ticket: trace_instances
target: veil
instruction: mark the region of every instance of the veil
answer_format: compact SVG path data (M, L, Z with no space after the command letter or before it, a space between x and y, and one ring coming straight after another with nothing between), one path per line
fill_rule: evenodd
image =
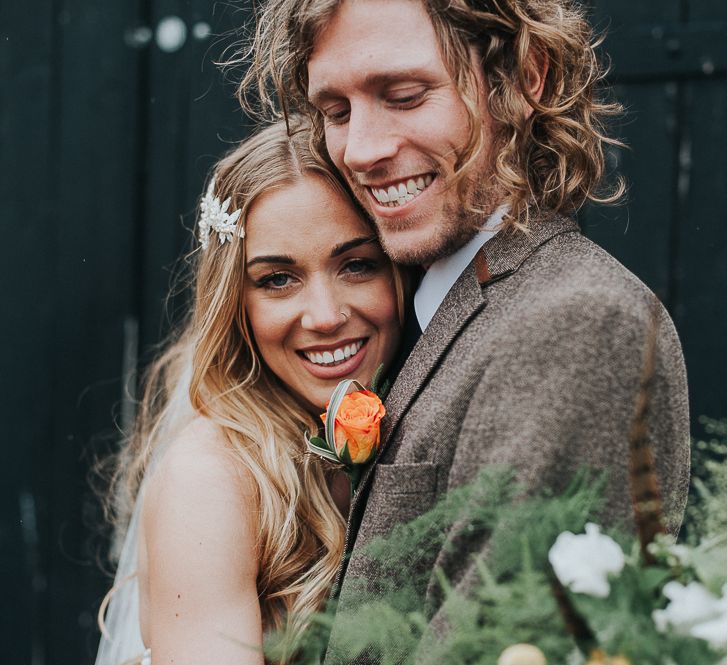
M121 553L113 586L102 603L99 614L102 633L96 658L95 665L121 665L128 662L142 662L145 650L141 635L139 619L139 594L137 572L139 537L139 523L142 501L139 491L125 538Z
M138 561L140 522L145 484L152 474L168 445L174 438L196 415L189 398L189 391L192 373L191 346L184 354L182 371L160 421L158 432L155 438L159 443L155 448L138 492L119 558L114 584L104 599L99 610L99 624L102 630L95 665L151 665L150 651L146 649L142 639L139 617L139 602Z

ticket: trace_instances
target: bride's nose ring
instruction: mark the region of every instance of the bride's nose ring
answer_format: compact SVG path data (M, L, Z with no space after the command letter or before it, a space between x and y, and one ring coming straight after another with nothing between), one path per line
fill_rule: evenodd
M344 322L346 322L349 320L350 316L351 315L347 314L342 310L338 313L340 313L340 315L344 317Z

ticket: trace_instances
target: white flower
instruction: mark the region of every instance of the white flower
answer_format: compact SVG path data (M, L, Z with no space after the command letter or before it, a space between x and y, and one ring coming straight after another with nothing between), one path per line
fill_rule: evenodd
M707 641L713 649L722 649L727 648L727 612L716 619L702 623L693 626L689 632L691 636L702 639Z
M713 649L727 649L727 583L722 588L722 596L718 598L699 582L692 582L686 586L676 582L668 582L662 592L671 601L664 610L654 610L652 617L659 631L664 632L670 627L678 634L687 635L707 641ZM727 665L726 658L723 665Z
M723 649L727 648L727 583L721 589L721 597L714 603L714 608L718 615L716 618L696 624L690 629L689 634L694 637L707 641L713 649Z
M588 523L585 528L586 534L576 535L570 532L561 533L549 551L548 558L559 581L573 592L604 598L611 592L607 574L619 574L625 565L625 557L619 545L611 537L601 534L599 525Z
M656 610L651 614L658 631L665 632L669 626L678 634L683 635L690 634L693 627L704 622L710 622L721 614L722 603L699 582L690 582L687 586L675 581L670 581L663 587L663 594L671 601L664 610Z
M240 208L229 215L227 211L231 202L230 196L223 203L214 194L216 179L213 177L209 184L207 191L200 203L200 215L198 226L199 241L203 249L208 248L210 232L217 232L221 244L231 241L235 235L244 238L244 228L237 229L236 224L241 214Z

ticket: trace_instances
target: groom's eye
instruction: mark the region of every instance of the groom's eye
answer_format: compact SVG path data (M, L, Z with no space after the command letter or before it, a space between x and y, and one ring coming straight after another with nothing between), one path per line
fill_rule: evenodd
M397 108L403 110L416 107L422 101L427 89L419 88L413 89L401 90L390 94L388 98L388 103Z
M349 114L349 110L347 106L343 105L337 105L327 108L321 110L326 120L334 124L344 122Z

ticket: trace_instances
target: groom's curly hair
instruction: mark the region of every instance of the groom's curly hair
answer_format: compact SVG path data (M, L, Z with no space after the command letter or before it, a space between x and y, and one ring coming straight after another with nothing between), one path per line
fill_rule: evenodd
M457 171L458 187L465 187L466 177L484 144L477 94L478 90L471 58L472 46L479 53L496 140L492 166L493 185L503 192L511 210L510 221L526 226L531 205L566 213L572 213L589 200L603 203L616 202L626 189L621 178L604 187L605 147L623 145L606 134L605 120L622 112L621 105L606 98L605 71L595 52L600 43L579 4L571 0L421 0L434 26L441 53L469 114L470 140L458 156ZM248 67L238 90L239 99L249 114L266 119L284 117L295 111L309 114L313 125L312 148L325 157L323 117L307 100L307 64L316 39L344 0L267 0L259 13L255 33L246 51L233 61ZM543 93L537 102L528 91L528 72L547 63ZM534 109L531 115L525 114L524 102Z

